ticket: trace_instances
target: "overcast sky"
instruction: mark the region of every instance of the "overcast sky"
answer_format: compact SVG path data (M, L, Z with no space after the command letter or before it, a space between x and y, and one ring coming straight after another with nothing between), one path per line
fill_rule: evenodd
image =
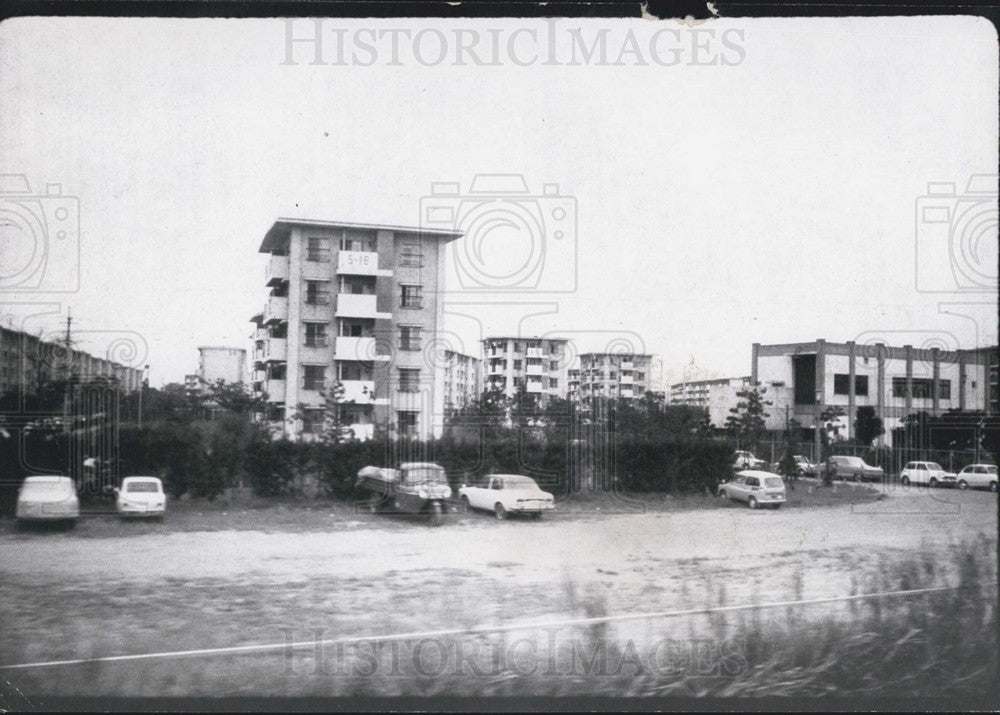
M536 200L518 205L544 224L535 243L512 222L482 234L479 260L467 237L449 252L447 328L452 346L479 355L478 338L494 332L572 336L582 352L625 343L663 356L668 379L749 374L751 344L825 339L967 348L996 343L996 196L966 194L969 175L995 172L997 164L997 37L986 20L940 18L711 21L694 34L672 21L324 21L322 64L313 64L315 45L286 45L286 22L279 20L18 19L0 24L0 170L26 175L36 195L53 182L79 201L79 267L73 258L74 230L50 251L39 288L16 284L18 228L4 228L4 314L34 330L59 328L71 307L78 346L100 353L117 341L115 356L151 366L151 385L178 380L197 367L197 345L248 345L249 317L264 305L264 257L256 252L264 233L277 216L413 225L421 223L421 204L458 206L459 197L430 197L433 182L459 182L463 193L478 174L521 174ZM476 259L509 275L533 246L544 248L537 285L499 294L474 289L490 282ZM0 210L44 213L53 234L60 198L12 205L9 183ZM957 195L924 200L930 182L955 182ZM120 345L136 333L146 344L133 356ZM473 40L480 65L456 48ZM315 26L299 20L294 36L310 36ZM559 197L542 196L544 184L559 184ZM557 227L552 218L556 206L567 212Z

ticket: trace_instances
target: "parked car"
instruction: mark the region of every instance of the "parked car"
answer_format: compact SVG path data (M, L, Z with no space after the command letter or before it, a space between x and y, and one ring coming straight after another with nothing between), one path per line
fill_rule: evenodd
M462 486L459 490L460 498L465 508L492 511L498 520L503 520L513 514L529 514L536 518L540 518L543 512L554 509L554 499L553 495L540 489L535 481L527 476L507 474L498 474L485 477L479 486Z
M927 485L933 488L940 486L955 486L957 482L957 475L945 471L937 462L921 461L914 461L906 464L900 475L900 480L903 485L916 484Z
M79 501L74 483L70 477L51 475L26 477L20 489L16 505L16 516L19 524L45 521L61 523L69 527L73 526L79 516Z
M759 506L766 506L777 509L786 501L786 492L784 482L781 477L769 472L758 470L745 470L738 473L731 481L719 485L718 495L732 500L746 502L751 509L755 509Z
M796 465L795 475L798 476L813 475L816 466L810 462L807 458L802 455L793 455ZM773 462L770 468L773 473L780 474L780 460L777 462Z
M960 489L975 488L988 488L990 491L997 492L998 488L998 469L996 465L984 464L974 464L964 468L956 475L957 479L957 485Z
M365 495L368 508L372 513L389 508L404 513L429 515L432 526L438 526L443 523L445 514L450 511L448 500L452 496L445 470L437 463L413 462L399 463L398 469L366 466L357 473L356 488Z
M745 450L736 450L732 467L734 470L743 470L752 469L754 470L763 469L768 465L765 461L755 457L753 453Z
M869 465L860 457L835 455L828 458L827 463L832 471L832 478L845 480L850 479L857 482L868 481L880 482L884 480L885 474L883 468ZM821 476L823 475L824 465L817 465Z
M158 477L144 476L128 476L123 479L121 487L116 490L116 508L119 515L123 517L154 517L162 520L165 512L166 498L161 481Z

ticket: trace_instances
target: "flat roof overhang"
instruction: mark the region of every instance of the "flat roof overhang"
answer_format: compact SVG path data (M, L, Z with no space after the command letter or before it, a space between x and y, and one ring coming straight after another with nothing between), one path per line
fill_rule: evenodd
M283 217L277 219L265 235L259 249L259 253L269 253L282 247L282 243L288 236L293 226L300 226L330 228L342 228L364 230L387 230L400 233L414 234L439 238L447 242L457 239L464 235L464 231L439 229L432 229L420 227L344 222L288 218Z

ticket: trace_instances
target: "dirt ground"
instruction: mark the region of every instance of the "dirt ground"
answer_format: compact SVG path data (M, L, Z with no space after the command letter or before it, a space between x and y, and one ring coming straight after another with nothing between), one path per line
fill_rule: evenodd
M959 541L975 541L996 557L997 496L989 493L879 487L885 497L876 500L852 485L840 485L837 506L807 506L805 495L779 511L756 511L708 497L695 497L682 504L605 502L542 519L497 522L488 514L457 515L443 527L433 528L412 517L362 514L347 507L300 509L285 507L253 511L213 506L214 517L200 517L215 530L198 530L197 509L177 507L164 524L120 523L106 516L84 520L75 532L15 532L8 521L0 533L0 620L3 625L0 665L52 660L253 644L453 628L458 629L571 617L841 595L876 587L862 579L904 553L946 554ZM268 692L277 696L330 691L298 675L290 678L287 659L258 657L199 659L1 671L0 692L55 694L211 695ZM619 626L619 635L629 636L651 627L646 621ZM690 634L699 626L675 621L670 627ZM240 528L220 528L236 518Z

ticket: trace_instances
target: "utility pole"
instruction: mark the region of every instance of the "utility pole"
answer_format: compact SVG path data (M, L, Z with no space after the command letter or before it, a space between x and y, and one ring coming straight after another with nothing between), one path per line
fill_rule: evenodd
M67 307L67 316L66 329L64 341L65 357L65 373L61 376L65 379L64 390L63 421L63 429L69 432L70 428L69 422L72 381L72 356L71 325L72 321L71 312L71 307Z

